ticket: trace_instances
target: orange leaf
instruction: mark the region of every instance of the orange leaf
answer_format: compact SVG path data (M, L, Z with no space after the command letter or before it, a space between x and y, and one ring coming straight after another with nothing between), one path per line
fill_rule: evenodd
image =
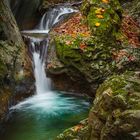
M96 14L97 18L101 19L105 18L101 15L97 15Z
M109 0L102 0L102 2L108 4L109 2Z
M100 25L100 23L98 22L94 24L96 25L94 26L99 27Z
M83 50L88 47L86 45L82 43L81 45L80 43L80 49Z
M78 125L74 127L74 131L77 131L81 129L82 128L84 127L82 125Z
M66 41L66 45L71 45L71 41Z

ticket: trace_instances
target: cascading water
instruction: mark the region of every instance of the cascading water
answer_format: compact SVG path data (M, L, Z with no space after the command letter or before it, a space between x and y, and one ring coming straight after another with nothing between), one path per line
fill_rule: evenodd
M34 74L35 78L36 94L42 94L50 90L50 79L46 77L45 70L45 62L47 53L48 43L48 39L40 39L32 37L30 37L29 39L28 37L29 43L29 50L31 54L33 63Z
M32 104L32 107L40 107L40 109L46 109L46 105L47 107L49 103L50 104L53 106L50 106L51 110L51 113L53 110L55 114L57 110L54 107L54 106L58 106L57 109L59 108L60 103L55 101L59 98L57 94L56 96L51 90L51 84L50 79L46 77L45 70L45 63L47 56L47 51L49 42L48 35L49 32L54 26L55 25L60 22L64 19L70 14L78 11L69 7L59 6L56 7L50 10L44 14L39 24L34 30L22 31L22 32L24 36L28 41L29 42L28 47L29 45L29 51L32 57L33 66L35 79L36 95L30 98L29 98L13 107L11 108L13 109L25 107L23 106L27 104ZM70 101L66 100L64 103L68 104L67 103ZM43 34L44 35L45 33L45 36L41 37L39 37ZM35 34L39 34L38 36L34 36ZM45 100L46 98L46 102L44 102ZM50 109L46 110L49 111Z
M25 33L43 33L41 34L45 33L49 33L49 32L54 26L55 25L60 22L64 19L70 14L78 11L79 10L75 10L69 7L59 6L55 7L57 8L50 9L50 11L46 12L43 16L39 24L39 26L38 24L34 30L27 30L22 32Z
M34 64L34 72L36 83L36 90L37 94L39 94L47 92L48 89L50 89L50 79L46 78L45 71L44 66L45 68L45 63L47 51L48 45L48 40L47 38L43 39L40 39L31 37L27 39L30 39L30 44L32 56ZM26 31L21 31L25 34L28 35L32 33L33 34L37 33L42 34L46 33L47 34L48 34L52 27L63 20L65 17L72 13L76 12L78 11L68 7L57 6L57 7L52 9L44 14L39 24L34 30ZM42 42L46 44L42 46Z
M36 90L37 94L41 94L47 92L50 88L50 79L48 78L46 78L45 69L45 64L44 60L42 61L39 53L35 51L33 53L34 67L34 73L36 82L35 86L36 84Z
M67 7L59 6L53 9L52 9L44 15L40 23L35 30L29 31L23 31L23 34L29 42L29 51L31 55L33 64L35 79L36 93L33 97L28 98L16 105L10 108L15 114L13 117L13 121L8 125L6 130L5 135L0 136L3 140L25 140L23 139L30 140L54 140L57 135L65 129L72 126L76 124L81 120L87 117L88 110L90 105L89 101L81 97L77 97L63 92L57 91L52 91L50 87L50 79L46 77L45 70L45 63L47 56L47 50L49 41L48 37L48 33L53 26L59 22L63 20L63 18L71 13L77 12L71 8ZM45 37L44 35L45 32ZM43 33L43 38L42 36Z
M40 23L38 27L37 25L37 29L41 30L45 30L48 31L56 24L64 19L65 17L66 16L71 13L76 12L78 11L71 8L61 7L57 7L57 9L55 9L55 8L50 11L51 12L46 12L43 16L43 18L42 18Z

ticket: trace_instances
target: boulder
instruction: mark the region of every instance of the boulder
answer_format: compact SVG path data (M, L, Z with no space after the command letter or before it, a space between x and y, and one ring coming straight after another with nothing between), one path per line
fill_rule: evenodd
M77 125L71 128L66 130L55 139L60 140L93 140L136 140L140 139L139 135L140 131L140 72L134 72L130 71L120 75L114 75L105 80L103 84L101 84L97 91L95 99L93 103L93 106L90 111L89 116L87 123Z

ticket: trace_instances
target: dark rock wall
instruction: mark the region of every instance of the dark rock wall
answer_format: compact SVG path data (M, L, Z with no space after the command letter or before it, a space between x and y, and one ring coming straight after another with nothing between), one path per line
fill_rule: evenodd
M19 27L21 30L30 29L31 29L36 25L39 20L41 16L42 15L40 15L38 10L40 5L41 5L41 0L9 0L10 4L10 6L15 17Z

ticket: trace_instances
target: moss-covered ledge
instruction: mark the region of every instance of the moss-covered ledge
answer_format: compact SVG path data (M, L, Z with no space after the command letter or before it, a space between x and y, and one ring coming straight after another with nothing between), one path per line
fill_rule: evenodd
M88 123L85 123L84 127L86 131L83 131L86 133L82 133L82 129L78 129L80 130L75 132L75 131L71 129L69 129L65 131L57 137L57 140L75 140L73 139L82 140L135 140L139 138L140 124L140 72L132 72L128 71L121 75L114 75L110 77L98 88L94 102L91 110L89 116ZM72 128L77 128L76 126Z
M94 95L95 92L99 84L103 82L106 78L114 73L123 73L126 69L133 70L138 66L140 57L138 55L140 50L139 48L135 48L130 44L129 44L128 40L123 33L121 29L122 13L121 15L122 10L118 0L90 0L84 2L82 6L82 13L78 13L74 15L68 21L57 27L51 32L53 40L55 44L56 51L56 55L63 66L61 69L66 69L67 75L76 81L81 81L90 85L89 91ZM54 72L59 70L59 66L53 64L53 61L51 66L47 69Z
M89 131L88 128L88 119L86 119L80 122L80 123L73 127L66 130L55 139L57 140L88 140L88 139L90 135L88 132Z

